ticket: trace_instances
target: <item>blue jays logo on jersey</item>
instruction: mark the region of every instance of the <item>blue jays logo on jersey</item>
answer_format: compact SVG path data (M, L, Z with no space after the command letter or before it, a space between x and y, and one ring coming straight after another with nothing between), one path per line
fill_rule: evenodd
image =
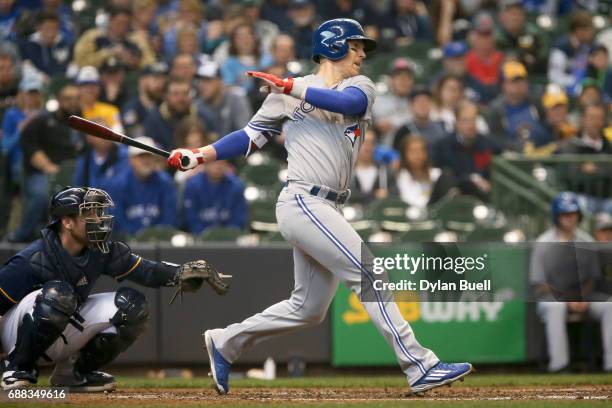
M354 123L356 124L351 125L346 128L344 132L344 136L348 138L354 148L354 146L356 141L361 135L361 130L358 123Z

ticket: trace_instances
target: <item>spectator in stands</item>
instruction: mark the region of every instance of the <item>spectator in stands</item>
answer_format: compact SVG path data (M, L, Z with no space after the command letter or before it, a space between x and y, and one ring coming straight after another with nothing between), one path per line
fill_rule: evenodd
M449 133L453 131L456 119L454 114L459 103L462 99L472 99L466 96L465 82L458 76L454 74L448 73L439 78L438 82L434 83L434 88L433 97L434 107L432 111L432 118L433 120L442 122L445 132ZM479 133L484 134L489 134L489 129L487 124L482 115L479 115L477 121L477 128Z
M177 145L190 149L195 149L210 144L212 141L209 136L205 126L201 120L187 117L178 124L175 132L174 139ZM197 166L196 168L186 171L179 171L174 174L174 180L178 185L183 186L187 180L193 176L202 172L205 166Z
M578 95L580 82L585 75L587 66L588 54L593 44L594 33L595 33L592 21L592 17L587 11L576 11L571 17L569 34L562 36L552 48L550 53L548 67L548 76L549 82L556 83L564 87L564 90L571 96Z
M242 89L236 89L226 88L223 82L218 64L211 61L203 64L198 68L197 76L200 81L199 88L201 92L196 104L200 116L204 118L209 131L213 132L220 136L228 134L234 129L240 129L246 126L252 115L252 111L247 97Z
M121 61L114 57L112 57L106 60L100 69L100 101L106 103L119 107L123 106L127 102L127 98L133 89L128 89L128 85L126 82L126 68Z
M581 84L581 90L573 109L570 114L571 122L580 124L582 112L586 106L594 104L603 104L603 95L598 83L592 78L585 78Z
M186 80L193 85L194 83L198 65L196 60L192 54L177 54L172 61L170 69L170 76L173 77L182 78Z
M478 107L472 101L464 100L458 104L456 112L456 124L455 131L439 141L433 150L432 161L433 165L453 174L462 193L476 196L487 201L491 186L489 180L491 162L493 155L499 153L500 150L491 139L477 132Z
M19 6L15 0L7 0L0 2L0 41L16 41L16 25L20 10L19 11Z
M73 44L64 38L60 30L60 22L58 14L44 13L40 13L37 25L37 30L32 34L22 44L20 48L22 59L30 64L38 71L46 77L65 76L68 65L72 59L72 48Z
M150 111L144 121L144 134L152 138L160 147L166 150L172 150L176 145L173 138L177 124L186 117L199 118L197 108L192 99L192 89L191 82L183 78L171 77L166 86L164 100L159 107Z
M419 41L434 42L434 34L432 24L426 8L416 0L394 0L391 5L388 12L376 24L382 31L392 31L393 35L391 37L395 39L395 44L400 46L409 44L414 41Z
M295 42L293 38L286 34L280 34L273 41L271 49L272 62L271 66L274 66L284 70L285 73L289 72L289 62L296 61ZM293 76L299 74L299 72L292 75Z
M350 185L351 193L351 203L367 205L377 199L382 199L388 197L388 190L387 169L375 161L374 154L377 141L375 131L369 127L365 133L363 143L359 151Z
M43 106L43 100L42 95L43 85L41 77L32 73L23 78L20 84L15 106L8 109L5 114L2 123L2 131L0 139L1 150L4 166L0 171L5 172L3 177L4 187L0 192L0 208L4 216L0 222L0 229L4 230L3 225L7 225L13 206L13 200L22 183L22 152L20 141L22 129L39 113Z
M242 16L245 23L250 24L254 27L255 34L261 45L262 50L270 50L276 37L279 35L279 28L275 23L261 18L261 6L262 0L241 0L242 12Z
M43 103L42 92L44 87L41 77L33 73L22 78L19 87L19 92L16 105L10 108L6 111L2 121L2 137L0 140L2 148L2 152L6 157L10 165L9 170L8 179L20 185L22 172L22 152L20 144L21 133L24 127L40 112L43 107Z
M556 150L556 146L561 144L577 135L577 128L569 119L569 99L563 90L556 84L551 84L547 86L546 91L542 97L542 106L544 110L544 119L543 126L547 134L547 138L552 142L551 145L542 147L546 150L541 153L549 153L548 149Z
M592 47L589 53L586 77L594 80L602 91L605 100L612 101L612 68L609 59L609 52L607 47L601 44L597 44Z
M409 101L410 93L414 84L414 72L412 62L405 58L397 58L392 63L390 73L389 91L377 97L372 109L373 117L373 122L380 136L380 141L386 145L391 146L396 132L400 127L411 119L411 113Z
M595 230L594 234L596 242L612 242L612 215L608 213L599 213L595 215Z
M58 96L59 108L56 112L44 112L34 117L22 130L20 142L23 153L23 163L24 181L23 185L24 203L21 222L17 229L7 236L7 240L13 242L25 242L31 239L35 233L39 223L44 219L46 213L49 195L48 176L59 173L63 162L76 158L77 149L75 133L67 124L67 118L74 114L80 114L79 101L79 89L70 83L62 88Z
M128 148L129 168L113 179L109 185L108 190L115 204L112 213L115 217L114 222L115 229L118 233L127 234L134 234L144 228L155 226L163 226L176 227L177 196L175 187L170 175L164 171L159 169L159 161L153 154L131 146ZM154 141L147 137L138 137L137 141L150 145L155 145Z
M192 177L186 182L184 199L182 208L183 214L183 228L190 233L199 234L208 228L217 226L230 227L242 229L246 226L248 215L247 203L244 197L244 187L240 179L228 170L228 161L221 160L207 164L204 171Z
M612 198L609 198L609 192L612 187L612 168L604 163L595 163L591 161L587 161L577 166L567 166L565 175L572 183L576 192L580 193L580 199L585 208L593 213L602 211L612 213ZM579 137L571 138L559 148L558 153L575 154L612 154L612 144L608 138L604 136L604 129L606 125L606 107L602 104L590 104L583 108Z
M131 10L123 8L111 8L107 29L93 28L82 34L75 46L74 53L74 61L79 67L92 66L99 68L109 58L113 56L117 58L130 68L135 69L151 63L154 58L152 50L148 48L148 44L137 44L130 37Z
M117 144L91 135L86 135L86 142L84 150L78 156L74 180L75 186L87 186L106 190L114 178L119 176L128 169L129 165L128 160L127 147L121 144Z
M221 73L224 81L227 85L240 86L248 92L253 86L253 81L244 74L249 70L260 70L272 64L272 58L265 50L261 50L259 41L252 25L242 23L236 26L232 32L230 37L229 50L229 55L221 67Z
M467 34L467 27L470 25L465 23L473 20L473 16L481 10L484 0L462 1L433 0L431 6L433 23L436 30L436 38L438 43L444 46L451 41L464 40Z
M61 0L42 0L40 1L34 1L36 8L21 8L19 19L17 23L17 30L18 38L27 38L36 31L41 14L50 14L57 15L59 19L59 28L61 35L66 42L73 45L75 41L75 19L70 5Z
M269 0L264 2L263 3L261 9L261 18L273 22L281 31L285 32L291 27L291 23L287 17L290 13L289 9L292 3L285 0Z
M148 44L155 54L161 54L162 48L162 40L159 25L156 16L158 9L158 0L134 0L131 7L133 19L132 20L133 31L131 36L137 44Z
M410 103L412 114L412 120L400 127L396 134L393 144L394 149L399 150L404 138L412 134L419 134L427 143L428 148L431 149L437 143L447 135L441 122L432 119L432 112L433 104L431 91L426 86L417 85L412 90L410 96Z
M533 74L534 73L542 74L546 73L548 57L548 45L544 32L535 24L528 21L524 5L522 0L503 0L499 2L499 10L498 15L499 25L496 31L496 42L497 48L508 56L516 58L525 65L528 71Z
M135 137L144 135L143 123L150 110L155 109L162 103L164 96L164 91L168 69L167 65L162 62L158 62L144 68L139 76L138 81L137 95L135 95L123 106L121 114L123 124L130 136Z
M76 81L79 88L79 92L82 116L90 121L105 123L112 129L123 134L123 127L121 122L119 110L116 106L106 103L100 101L100 79L98 71L94 66L87 66L80 69Z
M318 23L316 13L316 7L312 0L289 0L287 16L289 17L290 26L287 30L288 35L294 39L297 58L301 60L310 60L312 53L312 41L313 35Z
M16 99L20 77L20 62L18 53L12 43L6 42L0 42L0 120L2 117L6 109L14 106Z
M163 32L163 53L166 60L171 61L177 53L177 48L180 30L190 29L196 29L196 40L198 45L198 49L202 49L206 41L206 32L207 28L204 19L204 6L202 2L198 0L179 0L177 11L170 20L165 21L162 28Z
M430 160L428 151L427 140L417 134L410 135L403 139L400 147L401 157L401 166L399 171L396 176L396 187L401 199L409 205L420 209L424 209L428 206L433 204L451 192L456 193L454 186L454 178L447 172L443 172L440 168L432 167Z
M576 195L567 191L556 196L552 204L552 211L554 226L539 236L531 254L529 277L537 303L537 312L544 323L549 357L548 371L553 372L563 372L569 368L570 358L566 321L569 313L588 316L601 321L604 352L604 370L608 371L612 370L612 302L607 302L609 295L597 292L597 282L601 277L601 269L594 253L581 246L567 245L573 242L593 242L593 238L587 233L577 227L581 218L581 211Z
M529 86L526 67L521 63L516 61L508 61L503 64L501 71L502 81L502 93L491 104L487 117L491 134L505 150L523 151L526 143L530 143L533 147L539 147L547 144L552 141L541 124L541 119L536 104L530 100L529 91Z
M481 13L474 19L474 27L470 34L470 41L471 47L466 56L466 70L474 80L471 85L480 97L479 103L485 104L492 100L498 94L499 86L499 73L504 57L503 53L495 49L494 28L495 23L492 16L486 13Z

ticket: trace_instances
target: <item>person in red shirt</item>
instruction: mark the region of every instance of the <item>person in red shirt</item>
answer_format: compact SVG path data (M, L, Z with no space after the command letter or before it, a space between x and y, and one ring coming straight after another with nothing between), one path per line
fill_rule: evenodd
M470 37L471 48L466 57L466 68L468 73L475 81L480 89L478 91L481 97L480 103L484 103L488 102L498 93L499 77L500 67L504 58L504 54L495 48L494 27L494 21L491 15L486 13L480 13L474 20L474 25Z

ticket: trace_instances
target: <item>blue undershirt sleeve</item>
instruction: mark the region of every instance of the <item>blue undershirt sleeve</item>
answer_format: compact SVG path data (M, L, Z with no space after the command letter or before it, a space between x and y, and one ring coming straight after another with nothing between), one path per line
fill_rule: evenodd
M244 129L241 129L228 134L211 145L216 149L217 160L226 160L244 155L248 150L250 142L249 137Z
M330 89L311 87L306 88L305 101L316 107L329 111L350 116L361 116L365 114L368 104L368 99L365 93L357 87L350 86L341 91Z

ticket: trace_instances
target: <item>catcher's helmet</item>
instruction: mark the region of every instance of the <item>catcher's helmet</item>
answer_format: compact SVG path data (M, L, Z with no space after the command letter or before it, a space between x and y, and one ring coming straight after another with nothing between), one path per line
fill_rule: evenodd
M113 216L107 214L107 210L114 205L112 200L108 193L101 189L85 187L69 187L64 188L52 197L50 201L49 208L50 218L47 226L51 228L57 228L63 216L73 216L77 215L83 217L86 224L86 233L90 246L93 245L106 254L109 250L107 242L112 230L112 222Z
M376 41L365 36L363 29L359 22L352 19L340 18L326 21L319 26L313 35L312 58L316 63L320 63L320 56L334 61L343 58L348 52L348 40L362 40L364 43L364 48L365 52L373 51L376 47Z
M577 195L571 192L561 192L553 199L551 207L553 224L558 225L559 216L562 214L571 213L579 213L579 219L581 219L582 215Z

